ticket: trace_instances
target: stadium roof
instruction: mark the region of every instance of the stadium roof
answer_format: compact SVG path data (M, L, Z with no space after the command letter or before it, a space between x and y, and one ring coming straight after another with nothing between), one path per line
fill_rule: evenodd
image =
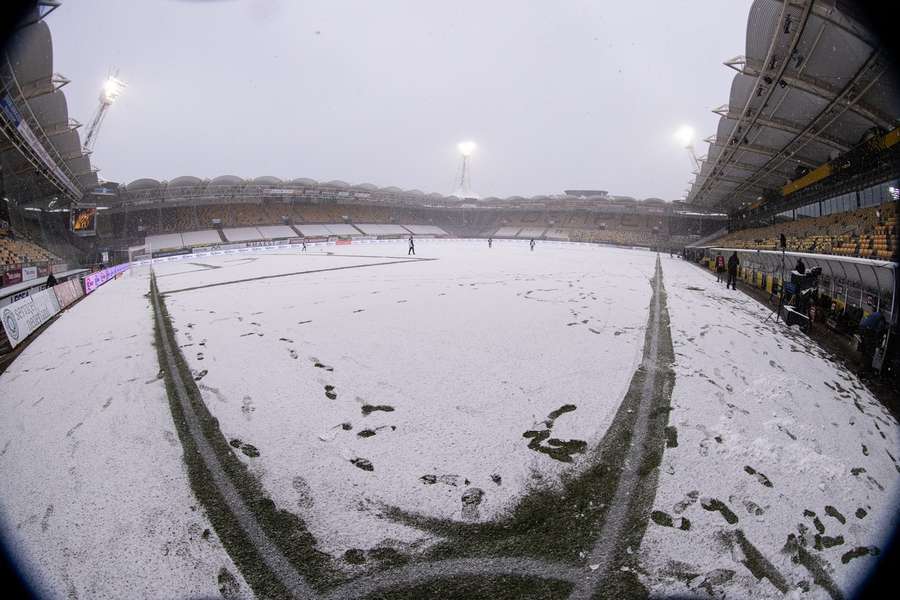
M211 180L209 185L214 187L225 186L230 186L239 185L245 183L244 179L240 177L232 175L222 175Z
M66 99L60 88L68 82L66 78L53 73L53 50L51 33L47 24L40 19L44 13L37 12L18 29L7 50L9 72L3 72L4 87L21 117L32 131L33 138L24 145L18 140L1 146L0 161L15 177L15 182L6 182L19 203L35 205L48 202L65 188L75 198L80 198L81 192L97 185L96 171L91 167L89 157L83 153L77 129L81 125L69 117ZM26 159L24 154L35 154L42 158L37 162L44 162L48 159L59 168L50 175L42 175L34 165L34 158ZM67 187L65 180L70 181L74 188ZM36 143L48 152L36 149Z
M168 182L168 186L173 188L178 187L191 187L201 185L203 183L201 179L197 177L193 176L180 176L173 179Z
M754 0L748 17L746 54L724 62L736 72L728 103L713 111L721 116L716 134L707 139L709 149L686 200L697 205L733 210L757 200L768 190L777 190L803 173L841 155L871 136L897 127L900 110L900 86L891 71L887 55L847 2L805 2L801 0Z
M253 179L251 183L258 184L265 184L267 185L280 184L284 182L279 178L274 176L260 176Z
M157 188L161 186L161 182L157 180L149 178L142 178L133 181L127 184L126 188L129 190L136 190L153 189Z

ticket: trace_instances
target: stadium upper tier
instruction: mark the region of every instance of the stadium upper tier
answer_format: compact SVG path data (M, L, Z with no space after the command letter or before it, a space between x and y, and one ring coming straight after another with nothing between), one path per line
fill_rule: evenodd
M149 236L247 228L273 233L279 237L332 235L347 236L370 234L406 234L513 237L612 242L621 244L650 246L693 241L722 228L724 219L672 213L653 214L634 211L626 213L564 209L525 209L503 208L453 209L437 207L406 207L382 206L365 203L301 203L259 202L255 203L226 203L185 206L132 207L100 211L97 222L97 234L103 242L116 244L139 243ZM220 241L233 240L227 233ZM25 218L37 218L37 214L32 212ZM261 240L272 236L256 234ZM383 228L397 226L396 232ZM52 217L46 213L37 213L46 218Z
M126 184L102 183L90 200L111 207L126 206L133 207L159 204L170 205L222 202L227 200L300 202L339 201L367 202L397 206L464 207L573 208L618 207L625 211L636 209L651 212L696 211L696 207L689 207L681 202L667 202L658 198L636 199L631 197L610 195L603 192L587 195L571 192L554 195L471 198L424 192L416 189L404 190L394 186L378 187L370 183L351 184L341 181L319 182L308 178L280 179L271 175L245 179L232 175L224 175L205 180L192 176L179 176L169 181L141 178ZM702 210L703 214L714 214L714 211Z
M49 251L27 240L15 239L0 231L0 266L5 266L23 264L30 264L44 262L56 259Z
M698 206L715 207L729 211L782 197L784 186L869 139L884 134L898 126L900 87L885 52L849 2L755 0L749 14L745 54L724 63L736 71L728 102L714 111L721 116L716 133L707 139L709 149L686 200Z

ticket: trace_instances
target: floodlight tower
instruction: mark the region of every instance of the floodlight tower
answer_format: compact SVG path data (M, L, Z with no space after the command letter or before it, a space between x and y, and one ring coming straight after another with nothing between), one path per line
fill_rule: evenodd
M127 85L125 82L118 78L118 72L117 70L109 75L102 88L99 98L99 105L88 127L84 143L84 150L88 152L92 151L99 133L100 128L109 108L117 99Z
M675 137L683 146L688 152L697 175L701 170L701 164L699 159L696 154L693 144L694 136L694 130L690 126L684 125L675 132Z
M457 183L457 195L462 198L469 197L472 195L470 177L469 173L468 160L476 148L476 144L471 141L463 141L458 144L457 148L461 155L462 159L459 179Z

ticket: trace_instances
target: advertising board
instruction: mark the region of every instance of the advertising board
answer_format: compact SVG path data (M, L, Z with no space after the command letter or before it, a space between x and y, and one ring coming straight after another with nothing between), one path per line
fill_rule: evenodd
M23 282L22 281L22 274L21 269L16 268L14 269L9 269L3 273L3 286L7 286Z
M51 288L56 295L59 308L62 309L68 306L80 297L83 296L83 289L77 280L72 279L59 284Z
M3 324L4 329L10 344L14 348L30 334L59 312L59 306L57 298L52 290L43 290L27 297L0 308L0 320Z
M22 276L22 281L29 281L37 278L38 274L37 267L35 266L31 266L27 267L23 267L21 270Z
M119 265L90 274L84 278L84 293L89 294L106 282L113 278L119 273L123 272L130 267L130 263L124 263Z

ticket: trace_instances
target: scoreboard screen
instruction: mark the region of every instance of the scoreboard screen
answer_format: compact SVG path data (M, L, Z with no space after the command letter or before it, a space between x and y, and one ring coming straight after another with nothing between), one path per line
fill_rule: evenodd
M97 211L96 207L89 207L81 206L76 208L74 207L70 209L70 218L71 230L75 235L84 236L91 236L96 235L96 219Z

